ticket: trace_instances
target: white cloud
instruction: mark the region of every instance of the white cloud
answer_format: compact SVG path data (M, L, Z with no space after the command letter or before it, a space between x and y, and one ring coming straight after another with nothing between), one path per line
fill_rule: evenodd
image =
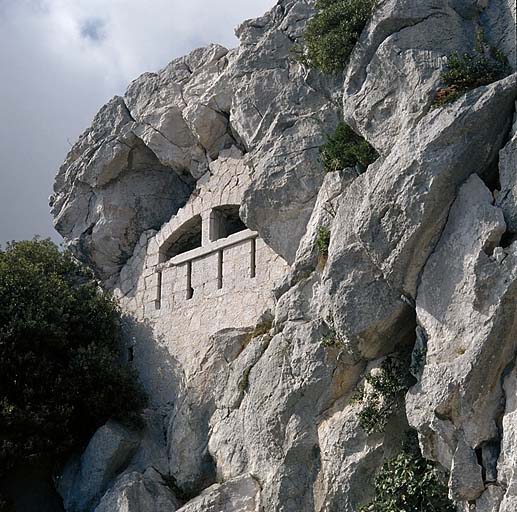
M260 15L275 4L275 0L142 0L0 0L0 114L0 243L13 239L29 238L36 234L53 235L46 199L51 191L53 177L69 146L88 125L96 111L113 95L122 93L129 82L143 72L157 70L174 58L184 54L196 47L215 42L228 46L235 46L237 41L233 35L233 28L244 19Z

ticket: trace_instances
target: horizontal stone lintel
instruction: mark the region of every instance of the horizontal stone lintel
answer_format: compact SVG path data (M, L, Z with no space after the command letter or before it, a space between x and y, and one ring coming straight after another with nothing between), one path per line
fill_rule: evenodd
M178 266L194 260L199 259L216 252L248 240L254 239L259 236L258 232L247 229L218 240L217 240L209 244L178 255L161 264L157 265L156 270L160 271L174 266Z

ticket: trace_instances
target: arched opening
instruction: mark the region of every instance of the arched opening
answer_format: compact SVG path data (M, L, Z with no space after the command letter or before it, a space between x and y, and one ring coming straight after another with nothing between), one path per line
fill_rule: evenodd
M200 215L196 215L177 229L167 241L162 248L160 252L160 261L164 262L176 256L200 247L202 242L202 220Z

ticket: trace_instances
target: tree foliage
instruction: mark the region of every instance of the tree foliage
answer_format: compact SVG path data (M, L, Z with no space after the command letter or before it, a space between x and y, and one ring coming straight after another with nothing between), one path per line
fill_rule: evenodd
M300 49L300 58L305 64L318 69L325 73L334 74L343 70L347 64L353 49L373 12L377 0L317 0L316 5L317 13L311 18L307 24L304 36L305 42L304 48Z
M62 253L50 240L13 242L0 252L0 432L0 471L28 462L52 467L58 464L110 417L124 418L136 414L143 404L143 396L132 373L118 363L119 311L112 297L102 291L90 271L74 260L67 252Z

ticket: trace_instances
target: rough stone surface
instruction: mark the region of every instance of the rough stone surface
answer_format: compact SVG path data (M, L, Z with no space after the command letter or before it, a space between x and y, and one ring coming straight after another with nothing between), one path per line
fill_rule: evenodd
M154 469L150 469L143 474L135 472L125 474L116 481L111 489L105 494L94 512L175 512L179 507L179 503L170 490L165 485L159 474Z
M505 491L503 499L500 508L500 512L509 512L516 509L517 505L517 462L516 458L517 454L516 448L517 444L517 371L514 367L504 380L505 408L502 426L503 435L501 445L501 454L498 465L498 471L502 484L501 488Z
M501 189L497 197L497 203L503 210L507 224L507 230L513 234L517 234L517 183L515 179L515 170L517 167L517 114L514 118L514 123L510 140L500 152L499 156L500 160L500 174Z
M517 229L516 128L511 129L517 95L517 75L477 88L442 108L431 107L450 52L472 52L479 28L490 44L500 47L515 70L515 9L510 0L387 0L379 4L341 77L326 77L290 58L292 46L300 42L306 21L314 11L313 0L281 0L270 12L237 28L240 46L232 51L213 44L172 62L162 72L145 74L130 85L125 96L110 101L69 154L56 179L53 211L58 229L81 260L91 263L122 304L128 362L137 369L151 400L144 430L122 464L111 449L96 461L95 479L80 478L85 455L61 478L69 512L80 503L96 504L105 492L98 510L136 511L180 507L180 511L355 512L372 498L374 475L384 460L397 454L409 425L418 431L422 453L450 473L449 492L464 512L514 512L517 506L515 413L517 333ZM378 372L385 355L396 352L406 355L416 381L382 433L367 435L359 420L364 403L355 399L368 374ZM349 168L325 174L318 149L340 120L345 120L377 149L381 157L361 174ZM321 227L330 230L329 250L318 250L317 239Z
M478 2L482 8L481 16L481 20L490 41L495 47L500 49L506 55L513 70L517 70L517 45L515 44L517 36L517 4L512 0L503 0L500 2L484 0L485 4Z
M348 186L342 196L332 230L339 234L331 243L328 262L322 279L326 289L328 316L332 317L337 329L350 345L350 350L372 359L390 348L390 339L397 343L405 337L404 329L413 327L409 319L410 311L401 296L414 297L419 276L442 230L458 186L472 173L484 174L496 156L505 134L506 118L509 122L516 91L515 76L475 91L446 108L433 110L424 116L410 137L401 139L386 158L378 161ZM499 130L503 119L503 131Z
M154 153L128 129L132 121L122 98L115 98L97 114L90 129L85 132L71 151L56 177L55 194L51 200L56 229L64 236L73 252L92 265L103 279L108 280L119 271L124 262L130 257L142 231L158 227L186 201L192 188L192 182L160 162Z
M245 475L228 481L223 484L215 484L204 491L201 495L194 499L178 510L178 512L260 512L259 504L260 486L256 480L250 475Z
M138 437L133 433L117 423L110 421L95 433L81 457L77 459L72 460L64 470L57 487L62 497L66 510L76 512L89 512L103 494L111 480L115 478L120 471L124 470L130 461L138 446Z
M468 467L467 460L476 468L473 450L478 452L484 465L485 479L495 480L497 457L490 457L491 445L499 442L499 423L504 402L501 379L516 350L516 328L514 311L517 286L516 261L517 248L514 244L504 250L497 246L506 228L502 211L493 205L493 196L479 178L473 176L463 185L451 210L448 223L440 240L424 271L417 297L417 319L427 336L427 354L421 380L408 394L406 402L407 413L411 424L419 431L424 454L448 467L453 467L451 492L457 499L474 500L484 490L475 471L462 469ZM495 255L502 252L505 257L498 260Z
M482 476L482 468L478 463L475 451L464 443L461 439L454 454L451 469L449 486L451 499L459 502L464 501L473 501L480 497L485 488Z

